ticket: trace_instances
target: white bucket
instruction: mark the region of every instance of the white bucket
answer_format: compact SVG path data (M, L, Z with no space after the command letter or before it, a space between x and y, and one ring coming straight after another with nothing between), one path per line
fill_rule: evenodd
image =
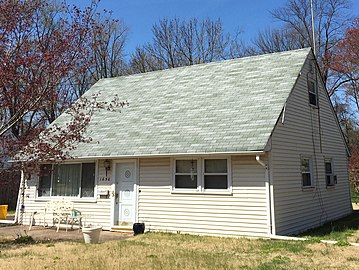
M101 234L102 228L103 227L99 226L97 227L83 227L82 230L84 238L85 243L88 244L94 243L95 244L99 242L100 232Z

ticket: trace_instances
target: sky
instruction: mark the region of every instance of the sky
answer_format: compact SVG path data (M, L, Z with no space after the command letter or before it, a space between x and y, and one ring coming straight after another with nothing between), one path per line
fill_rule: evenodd
M185 19L196 17L200 19L208 17L215 19L221 18L225 32L235 33L238 29L242 31L241 37L247 45L254 40L258 32L267 28L274 28L280 25L280 23L272 19L269 11L282 7L288 0L101 0L99 10L105 9L113 11L114 18L123 20L129 29L129 34L126 46L126 51L130 52L135 50L136 46L140 46L147 42L151 41L152 37L151 29L153 24L166 17L170 18L177 17ZM81 7L88 5L92 0L68 0L68 4L75 4ZM359 16L359 0L352 0L353 4L352 10L354 15Z

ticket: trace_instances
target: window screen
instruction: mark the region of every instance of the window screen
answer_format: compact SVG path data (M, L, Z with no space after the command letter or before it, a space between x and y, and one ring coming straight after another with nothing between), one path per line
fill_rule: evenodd
M317 106L317 94L315 84L313 81L309 81L308 84L309 103L312 105Z
M333 175L332 160L330 159L326 160L325 161L325 172L326 182L327 186L334 186L335 184L335 180Z
M228 187L228 178L227 159L205 159L204 162L204 188L207 189L227 189Z
M94 197L95 177L95 163L83 163L82 166L81 188L81 197Z
M81 164L61 164L59 165L55 165L54 168L53 186L52 191L52 196L78 196L79 194L80 181L81 169Z
M196 189L197 187L197 160L176 160L175 163L175 188L183 188Z
M312 186L311 173L311 166L310 159L306 158L302 158L301 161L301 165L302 183L303 187L305 187Z
M40 166L40 175L39 180L38 195L39 197L44 196L50 196L51 184L52 166L51 164L44 164Z

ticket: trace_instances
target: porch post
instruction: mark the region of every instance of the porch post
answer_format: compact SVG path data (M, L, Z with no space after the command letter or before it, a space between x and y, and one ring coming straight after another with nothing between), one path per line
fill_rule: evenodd
M24 201L25 203L25 176L24 169L21 169L21 177L19 193L18 203L17 207L17 211L19 211L19 216L18 223L22 225L23 225L24 207L25 209Z

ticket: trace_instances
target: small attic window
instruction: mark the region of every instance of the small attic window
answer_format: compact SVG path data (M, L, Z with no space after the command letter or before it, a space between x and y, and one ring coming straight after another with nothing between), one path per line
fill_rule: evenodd
M310 74L314 74L314 63L312 61L314 61L313 59L309 64L310 66L309 65Z
M315 83L314 81L309 80L308 83L308 88L309 100L309 104L315 106L317 106L317 93Z

